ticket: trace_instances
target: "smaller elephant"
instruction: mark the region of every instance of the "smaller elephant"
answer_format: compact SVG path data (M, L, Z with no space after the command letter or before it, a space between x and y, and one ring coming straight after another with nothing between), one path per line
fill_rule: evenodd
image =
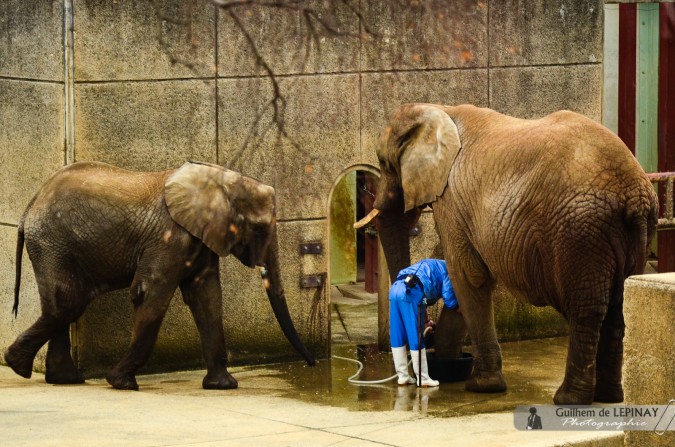
M190 162L177 169L160 172L135 172L96 162L79 162L61 169L50 178L31 201L19 222L14 313L18 311L22 256L24 242L35 272L41 302L42 316L5 351L5 362L19 375L30 378L36 353L48 341L45 381L55 384L83 383L83 379L72 359L70 350L69 325L82 315L87 305L95 298L109 291L129 287L134 308L132 340L128 351L106 378L114 388L138 390L135 373L148 360L175 288L179 288L194 317L200 336L207 372L202 384L205 389L233 389L239 384L227 371L227 357L222 319L222 294L219 277L219 257L232 254L248 267L261 266L267 294L276 317L287 339L311 366L315 364L314 358L299 338L288 311L279 270L274 188L217 165Z

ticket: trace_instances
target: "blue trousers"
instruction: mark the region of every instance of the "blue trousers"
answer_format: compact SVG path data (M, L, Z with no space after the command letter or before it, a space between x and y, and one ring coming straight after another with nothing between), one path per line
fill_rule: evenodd
M423 298L423 293L419 287L409 288L400 279L392 285L389 296L390 310L390 342L392 348L402 347L408 344L410 350L420 350L419 341L419 304ZM424 348L423 339L421 348Z

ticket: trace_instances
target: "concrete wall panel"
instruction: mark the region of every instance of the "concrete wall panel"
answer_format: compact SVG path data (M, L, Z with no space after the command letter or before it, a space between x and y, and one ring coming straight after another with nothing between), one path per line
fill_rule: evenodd
M213 76L215 72L215 7L207 0L185 2L178 0L162 0L149 2L94 0L79 0L74 2L75 22L75 81L183 78L199 76Z
M29 82L0 79L0 222L5 223L17 224L25 208L42 184L55 171L64 164L64 133L62 103L63 99L63 86L55 83Z
M77 84L75 93L76 115L76 140L75 161L90 160L104 161L121 167L142 170L161 170L176 167L189 160L216 162L215 125L215 81L180 81L89 84Z
M85 377L103 377L122 358L130 344L133 324L133 306L127 289L103 295L91 303L76 324L76 335L72 343L77 344L76 351L78 367ZM140 372L144 373L166 370L203 368L199 335L188 307L184 303L178 290L174 295L161 327L157 341L150 359Z
M499 112L523 118L538 118L558 110L568 109L580 113L600 123L602 115L602 79L603 73L601 65L575 65L573 66L563 66L493 69L490 74L490 87L491 107Z
M493 294L493 303L495 323L498 339L502 341L510 341L561 336L568 335L569 331L568 324L562 315L553 308L548 306L542 307L536 307L524 301L501 287L497 287Z
M319 0L304 1L300 6L308 10L317 12L320 19L341 35L332 35L313 15L309 20L316 33L316 38L312 37L308 23L302 12L290 9L251 7L236 9L232 11L239 19L233 18L228 11L219 11L218 32L218 76L237 76L266 75L265 69L256 63L256 55L247 39L248 34L259 53L276 75L296 73L328 73L353 72L358 70L360 42L358 20L353 11L339 2L323 2ZM242 32L239 23L245 28L247 35Z
M361 2L365 26L374 33L364 39L362 54L362 70L393 70L459 68L487 66L487 21L488 3L480 0L461 0L452 2L441 0L412 1L393 1Z
M63 62L63 19L63 0L47 0L37 1L15 0L3 0L0 4L0 76L59 81L63 82L64 75Z
M329 334L328 287L325 283L327 270L326 245L326 220L280 223L278 229L282 278L289 310L295 326L304 344L319 357L328 356ZM259 269L248 269L233 257L223 259L221 271L224 297L224 322L227 342L234 363L260 363L289 358L300 358L283 335L270 306L260 276ZM325 248L321 255L300 255L298 247L303 242L321 242ZM321 275L323 285L318 288L300 288L300 278L304 275Z
M498 66L585 63L602 62L603 10L603 0L502 0L490 2L490 65Z
M271 107L264 108L270 99L270 86L268 79L219 80L219 163L274 186L277 190L277 210L279 219L286 220L290 219L323 217L327 215L326 201L334 180L345 167L357 163L359 151L359 77L355 75L328 75L281 79L280 85L286 101L283 110L284 128L288 138L281 136L271 121L273 111Z
M625 405L648 405L652 404L665 405L672 399L675 386L675 340L672 329L675 325L675 273L633 276L626 280L624 293L624 316L626 327L624 342L623 380ZM635 447L648 445L658 447L672 446L675 441L675 434L672 430L672 406L657 426L659 431L671 429L661 436L657 436L653 432L639 431L626 431L625 446Z

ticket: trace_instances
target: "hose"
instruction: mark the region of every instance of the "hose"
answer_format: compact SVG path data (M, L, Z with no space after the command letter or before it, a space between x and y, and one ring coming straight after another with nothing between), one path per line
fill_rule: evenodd
M369 385L382 384L393 380L397 378L397 374L394 374L393 376L383 379L368 381L364 380L360 380L354 379L359 376L364 367L363 363L358 360L334 355L330 357L337 359L343 360L351 362L358 364L359 367L356 373L347 379L349 383L357 385ZM426 336L428 332L433 330L433 327L427 326L424 330L422 336ZM412 362L412 358L407 364L407 366L410 366Z
M359 376L364 367L362 362L358 360L334 355L332 355L332 358L353 362L359 365L359 367L356 373L348 378L348 382L353 384L360 385L371 385L380 384L388 382L397 378L397 374L394 374L393 376L383 379L369 381L363 380L356 380L355 377ZM408 367L412 363L412 359L407 363Z

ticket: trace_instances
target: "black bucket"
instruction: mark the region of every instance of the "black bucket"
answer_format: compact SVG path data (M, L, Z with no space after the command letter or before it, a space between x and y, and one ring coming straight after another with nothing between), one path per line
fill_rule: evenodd
M452 382L465 381L469 376L471 372L473 363L473 356L469 353L462 353L462 357L452 359L436 360L434 356L435 352L427 352L427 359L429 374L431 378L440 382Z

